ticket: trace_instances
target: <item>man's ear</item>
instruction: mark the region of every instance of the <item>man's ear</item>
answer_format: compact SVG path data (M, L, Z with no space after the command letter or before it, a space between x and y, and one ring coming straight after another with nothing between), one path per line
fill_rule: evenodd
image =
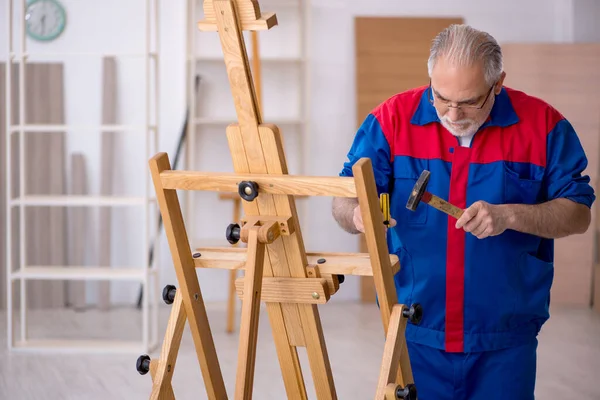
M506 72L503 71L501 74L500 78L496 84L494 90L494 91L497 96L500 92L502 88L504 80L506 76Z

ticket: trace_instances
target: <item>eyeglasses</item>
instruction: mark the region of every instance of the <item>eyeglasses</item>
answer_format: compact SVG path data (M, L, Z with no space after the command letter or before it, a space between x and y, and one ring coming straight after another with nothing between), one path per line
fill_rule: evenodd
M474 110L481 110L485 105L492 91L496 84L493 84L490 88L482 104L478 106L476 105L469 105L471 104L452 106L450 103L452 102L441 100L438 96L437 100L444 106L448 108L454 108L458 110L464 109L473 111ZM431 104L434 105L434 97L433 90L430 79L429 88L430 96L428 96L428 99Z

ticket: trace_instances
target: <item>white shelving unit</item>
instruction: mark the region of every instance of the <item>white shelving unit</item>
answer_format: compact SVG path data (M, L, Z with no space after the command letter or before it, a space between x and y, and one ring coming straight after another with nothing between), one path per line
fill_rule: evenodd
M149 266L149 249L157 234L158 218L154 191L146 161L157 152L159 135L159 25L158 0L139 0L145 28L143 48L138 52L31 52L27 47L27 38L23 23L27 0L6 0L7 25L5 31L8 52L5 63L6 87L9 88L12 80L10 64L16 64L19 71L18 87L19 101L17 122L11 119L11 92L6 89L6 133L6 154L2 155L7 161L6 181L7 197L6 232L13 232L12 210L18 209L19 215L19 239L18 264L13 263L11 235L7 235L6 273L7 281L7 336L9 349L24 351L92 352L145 353L155 348L158 342L158 264L158 243L155 247L153 264ZM118 61L122 59L138 59L144 65L138 72L144 79L145 92L141 94L144 106L140 123L120 125L87 124L83 126L67 124L55 125L25 124L25 108L27 93L24 70L29 60L60 62L87 57L101 63L102 57L113 57ZM24 150L25 136L32 132L66 132L67 143L74 131L79 132L115 132L124 136L137 134L143 145L127 151L132 153L136 151L144 161L134 168L135 179L144 180L143 194L136 196L104 196L92 195L28 196L25 192L24 178L25 174ZM26 265L25 254L28 249L25 216L25 209L30 206L91 207L117 207L136 208L144 213L143 222L136 227L138 237L144 238L141 252L135 256L135 266L64 266ZM144 293L141 312L141 331L139 340L125 341L121 340L82 338L29 338L28 331L31 311L28 312L26 282L34 280L87 281L127 281L142 285ZM13 177L11 169L11 139L18 134L19 150L19 192L17 197L11 197ZM13 292L13 285L19 285L20 334L15 334L16 316ZM81 311L80 315L98 310ZM65 73L65 80L70 79L69 75Z
M281 129L290 174L301 174L304 170L307 144L306 139L309 127L309 86L308 37L310 18L310 0L260 0L261 12L276 12L279 24L268 31L258 31L258 37L261 72L263 122L276 124ZM202 0L188 0L187 49L187 95L190 112L190 124L187 133L185 169L233 172L230 153L226 138L226 126L238 122L217 32L202 32L197 29L197 22L203 18ZM189 191L184 194L185 198L184 214L192 246L228 245L225 239L225 227L231 222L231 203L218 200L215 194ZM251 67L253 50L250 32L244 31L247 52ZM197 75L201 78L198 93L194 93L194 82ZM303 215L303 201L298 199L297 206L301 220Z

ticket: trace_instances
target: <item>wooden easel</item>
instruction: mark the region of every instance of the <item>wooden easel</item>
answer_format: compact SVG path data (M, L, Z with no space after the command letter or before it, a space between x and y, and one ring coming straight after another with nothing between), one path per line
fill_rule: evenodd
M274 13L261 13L257 0L204 0L205 19L198 26L203 31L218 31L237 112L238 123L229 125L226 130L235 172L231 174L172 170L166 153L158 153L149 163L179 286L166 286L162 296L172 309L159 360L152 360L146 355L138 357L138 371L143 374L150 370L153 382L150 399L174 399L171 383L183 330L188 320L208 397L212 399L228 399L195 268L245 269L244 277L236 280L237 293L242 298L235 399L252 399L260 302L265 302L288 399L306 399L307 395L297 351L298 346L306 349L318 399L338 399L317 306L326 303L339 289L339 277L343 275L373 276L379 299L380 310L386 341L375 399L417 399L403 332L408 319L418 322L420 307L398 305L393 276L400 266L397 256L388 254L384 227L370 159L362 159L353 167L354 177L318 177L289 175L278 126L263 123L251 77L242 30L266 30L278 24ZM306 253L293 196L330 196L359 198L369 253ZM238 193L243 200L244 218L227 227L227 238L233 243L241 239L248 248L200 248L191 252L176 190L203 190Z

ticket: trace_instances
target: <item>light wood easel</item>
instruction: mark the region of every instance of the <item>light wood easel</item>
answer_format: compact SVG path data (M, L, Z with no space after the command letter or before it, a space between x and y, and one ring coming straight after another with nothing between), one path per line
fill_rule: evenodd
M236 291L242 300L235 399L252 399L260 302L265 302L287 395L291 399L308 399L297 351L301 346L306 349L318 399L338 399L317 306L326 303L338 291L341 275L373 276L377 292L386 340L375 399L417 399L404 334L407 320L420 321L420 306L398 305L393 276L400 266L397 256L388 254L384 227L370 159L362 159L353 166L354 177L318 177L289 175L280 132L276 125L263 123L251 77L242 30L266 30L278 24L274 13L261 13L257 0L204 0L205 19L198 26L203 31L218 31L236 108L238 123L227 126L227 133L235 174L172 170L166 152L155 155L149 163L179 286L166 286L162 296L172 308L159 360L152 360L146 355L138 357L137 370L143 374L150 370L153 382L150 399L173 399L172 378L185 322L189 325L209 399L228 399L195 268L244 269L244 277L236 280ZM306 253L295 204L295 196L330 196L359 198L369 253ZM176 190L203 190L236 193L243 199L244 219L227 227L226 237L233 243L242 240L248 247L200 248L191 252Z

